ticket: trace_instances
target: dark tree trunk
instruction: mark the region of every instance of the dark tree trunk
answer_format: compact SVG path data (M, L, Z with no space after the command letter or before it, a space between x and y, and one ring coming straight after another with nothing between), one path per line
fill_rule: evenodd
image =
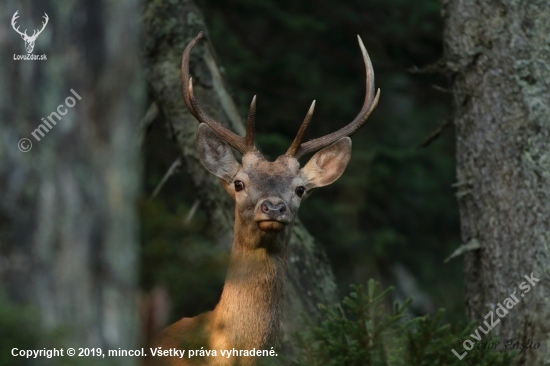
M550 340L550 69L550 3L546 0L517 1L513 0L485 1L448 0L444 2L444 15L446 19L445 41L447 66L453 73L453 85L457 139L457 181L463 240L474 248L465 255L467 310L469 318L481 324L484 316L515 291L519 301L488 335L517 340L524 338L541 343L538 350L522 350L519 359L522 365L546 365L550 363L548 344ZM523 282L529 284L523 276L531 274L541 280L526 293L518 286Z
M135 305L137 278L137 241L138 225L135 207L140 181L136 128L143 111L142 101L144 92L139 73L139 2L130 0L101 2L78 0L70 2L52 0L11 2L0 7L0 16L3 26L0 39L0 101L0 291L5 292L9 304L28 305L38 313L39 324L32 324L33 330L41 335L49 347L100 347L105 351L109 349L132 349L136 347L137 329ZM8 26L17 9L20 16L17 22L21 30L39 28L46 12L50 21L35 42L34 55L47 54L47 61L15 61L14 54L26 54L21 37ZM49 127L42 121L56 111L67 112L59 119L54 115ZM18 151L18 141L23 138L29 139L21 147L33 146L29 152ZM65 364L66 360L40 358L41 363ZM138 358L121 359L116 364L134 365ZM107 359L88 359L86 364L106 364Z
M145 37L147 68L147 76L153 91L153 96L176 138L185 162L185 166L195 185L198 198L209 216L211 236L227 247L231 244L233 232L233 218L234 203L223 189L218 179L204 169L199 160L195 146L195 137L199 123L188 112L182 99L180 63L183 50L189 41L201 30L207 33L202 15L192 0L181 0L170 2L147 1L145 13ZM332 272L323 249L306 230L298 220L290 244L290 265L288 266L286 304L284 327L286 340L295 331L304 326L299 313L304 312L310 316L316 313L318 303L332 304L335 299L336 289ZM195 93L203 109L217 121L244 136L244 127L234 103L225 86L212 46L206 37L206 41L201 41L195 48L191 56L190 68L193 76ZM187 316L194 314L181 314Z

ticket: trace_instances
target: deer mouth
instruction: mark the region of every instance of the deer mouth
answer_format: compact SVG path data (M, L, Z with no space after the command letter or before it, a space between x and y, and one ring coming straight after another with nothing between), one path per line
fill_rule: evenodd
M257 224L260 229L261 230L265 232L279 232L283 230L286 227L287 223L285 222L274 220L265 220L257 222Z

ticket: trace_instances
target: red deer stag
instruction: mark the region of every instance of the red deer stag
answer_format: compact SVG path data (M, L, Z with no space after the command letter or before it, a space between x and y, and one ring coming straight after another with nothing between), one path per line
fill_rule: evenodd
M361 111L351 123L337 131L322 137L305 142L301 141L313 113L315 101L311 106L294 140L286 153L272 162L267 161L256 148L254 142L255 118L255 96L252 101L246 124L246 133L244 138L223 127L212 119L202 110L194 96L192 82L189 73L189 56L194 46L203 36L202 31L189 44L183 52L182 65L183 98L189 111L200 123L197 136L197 148L202 163L209 172L220 178L225 189L235 202L234 236L226 280L220 300L214 310L192 318L184 318L164 329L155 340L155 356L149 356L148 365L257 365L258 358L245 355L238 350L271 350L277 343L281 331L287 246L297 212L302 200L315 188L331 184L341 176L348 163L351 153L351 135L361 127L377 104L380 92L374 93L374 72L367 52L360 38L359 43L366 69L366 94ZM317 151L304 167L300 169L299 157ZM242 153L241 165L234 156L231 147ZM201 347L210 354L199 360ZM185 350L185 354L176 354L173 350ZM188 350L195 350L192 357Z

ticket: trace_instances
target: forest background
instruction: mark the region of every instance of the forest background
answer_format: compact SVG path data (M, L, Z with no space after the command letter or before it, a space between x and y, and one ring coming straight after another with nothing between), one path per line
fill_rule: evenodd
M81 344L131 348L142 341L136 336L179 318L211 310L218 300L226 271L232 204L218 184L197 162L194 144L197 123L182 106L178 64L184 47L199 30L206 30L206 38L193 52L191 63L199 102L237 132L234 116L245 116L252 96L257 95L257 146L271 159L286 151L313 99L317 105L306 139L328 134L351 121L360 109L364 93L364 70L356 37L360 34L372 60L382 99L366 125L353 136L353 155L346 172L336 184L317 191L303 203L291 247L289 276L295 308L314 315L318 301L329 305L349 292L349 284L366 284L372 278L396 289L388 303L414 298L407 315L434 314L439 307L447 309L442 323L454 323L479 318L527 273L547 269L544 252L547 221L530 206L544 213L545 154L524 159L525 145L544 151L543 131L544 113L521 120L515 110L503 117L495 111L476 108L478 101L488 108L513 105L484 99L483 84L464 87L460 82L485 81L486 69L486 59L507 64L507 60L533 56L535 65L544 64L543 47L506 48L507 36L516 41L515 21L537 34L546 34L535 8L525 18L513 2L497 5L487 2L460 8L457 2L388 0L329 2L183 0L99 2L75 1L69 8L64 1L10 1L0 11L5 26L0 33L0 56L9 60L0 71L0 95L2 102L0 153L0 281L0 339L10 340L3 347L34 339L39 321L47 331ZM516 206L514 189L502 193L485 182L517 188L475 166L469 179L457 180L455 155L482 164L493 156L482 149L475 159L454 150L472 136L481 138L472 142L493 152L502 143L507 158L495 161L509 164L514 170L498 172L532 188L525 190L526 215L540 221L534 231L521 218L507 222ZM77 107L26 154L16 149L16 140L26 135L65 98L71 88L83 96ZM22 26L32 29L47 11L51 21L37 40L36 51L48 53L47 63L11 61L14 53L25 53L21 39L8 24L18 8ZM546 284L501 329L504 336L531 334L531 324L543 324ZM535 85L523 95L536 112L544 92L536 71L516 80L514 71L501 74L502 79ZM463 19L476 18L478 5L489 15L497 17L495 24L481 21L474 42L469 42ZM514 136L516 143L460 128L497 126L506 138ZM221 97L217 71L224 78L223 84L239 110L231 117ZM470 245L465 267L461 255L445 261L462 244ZM467 210L480 194L486 210ZM487 95L516 90L496 83ZM491 51L504 48L518 54L491 57ZM492 120L520 121L515 130ZM510 205L491 217L495 202ZM517 171L524 167L534 170L527 180ZM481 117L463 117L467 108L481 113ZM464 217L461 240L457 199ZM488 70L502 70L504 66L489 64ZM457 45L473 47L464 54ZM521 99L511 93L510 99L520 104ZM136 320L137 308L146 321Z
M418 68L434 64L442 57L443 24L440 3L434 0L348 1L335 7L333 2L253 1L206 1L197 2L204 15L209 34L232 95L237 102L241 116L245 116L252 96L257 95L257 142L263 153L272 158L284 152L294 136L312 100L316 99L316 111L306 137L313 138L333 131L351 121L360 108L364 94L364 69L356 39L359 32L373 61L377 87L383 91L380 103L367 124L353 138L353 157L344 175L336 184L317 191L301 206L299 215L307 229L322 242L334 271L340 296L348 293L350 284L364 284L371 277L386 286L397 285L396 300L414 297L412 309L419 315L444 307L449 321L465 320L462 263L461 257L443 262L460 244L457 204L452 186L455 181L454 132L450 124L451 102L446 76L431 72L418 72ZM201 225L207 223L199 205L190 223L183 226L196 199L193 187L183 168L168 180L154 200L150 196L178 156L177 146L166 145L166 126L157 124L151 126L145 147L146 166L143 214L145 252L143 285L147 290L159 283L166 284L175 298L175 312L197 313L215 306L224 276L223 258L210 250L212 244L202 243ZM182 261L188 269L182 277Z

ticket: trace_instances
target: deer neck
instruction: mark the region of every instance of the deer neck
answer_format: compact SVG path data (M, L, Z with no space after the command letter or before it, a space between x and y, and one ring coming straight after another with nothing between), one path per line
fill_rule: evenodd
M281 327L286 261L286 249L292 227L288 225L283 231L277 233L273 232L266 233L259 230L254 222L247 227L236 214L234 237L228 271L220 301L213 312L212 323L212 337L211 341L221 349L250 349L254 348L259 349L274 346L278 341Z

